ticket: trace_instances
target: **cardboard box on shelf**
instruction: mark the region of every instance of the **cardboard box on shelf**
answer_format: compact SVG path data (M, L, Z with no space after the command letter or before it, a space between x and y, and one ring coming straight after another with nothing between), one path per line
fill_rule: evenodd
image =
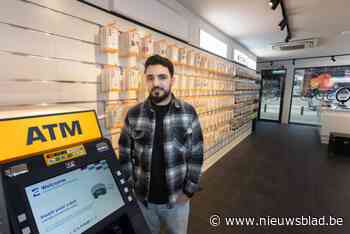
M208 60L209 60L208 56L204 55L201 57L200 66L200 68L203 69L208 70Z
M194 65L196 68L200 68L202 55L200 52L196 52L195 55L194 61Z
M179 63L182 65L186 65L187 63L187 50L189 49L185 48L179 48Z
M131 30L124 32L121 33L119 39L119 53L121 57L134 57L139 55L141 46L141 39L139 34L136 29L131 29Z
M124 81L122 69L118 66L105 65L101 73L101 88L102 92L119 91L123 90L123 86Z
M159 55L163 57L167 57L167 49L168 43L166 39L161 39L159 40L154 42L154 53Z
M167 59L168 57L170 61L171 60L174 64L178 64L179 62L179 48L174 44L167 46L167 52L166 50L167 55Z
M140 71L136 69L129 68L125 68L127 69L124 69L124 74L123 80L125 80L124 85L124 90L129 91L133 90L137 90L139 89L140 79Z
M147 35L141 39L141 54L140 52L141 57L145 59L153 55L154 53L154 38L153 40L152 35L148 34L150 35Z
M105 124L107 129L120 128L122 125L124 120L123 118L125 110L123 103L119 101L112 104L107 104L105 110L106 111L105 116Z
M195 51L191 50L188 50L187 53L187 65L191 67L194 67L195 65Z
M100 28L100 33L99 31L100 39L100 47L102 52L109 53L117 53L119 50L119 37L120 33L118 28L116 24L115 23L111 23L107 25Z
M211 57L209 57L208 62L208 69L210 72L214 72L215 70L215 58Z

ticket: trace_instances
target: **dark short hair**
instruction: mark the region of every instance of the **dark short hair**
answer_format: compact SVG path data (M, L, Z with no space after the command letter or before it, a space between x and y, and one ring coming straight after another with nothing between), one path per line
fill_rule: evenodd
M169 72L172 78L174 74L174 66L172 62L168 59L159 55L153 55L148 58L145 63L145 67L144 74L149 66L154 65L161 65L167 68L168 68Z

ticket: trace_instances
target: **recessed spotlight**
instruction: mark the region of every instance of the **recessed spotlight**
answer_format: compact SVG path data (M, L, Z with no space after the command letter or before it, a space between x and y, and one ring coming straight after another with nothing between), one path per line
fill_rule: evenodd
M332 62L336 62L335 56L332 56L331 59Z
M346 30L348 31L344 31L339 34L343 35L350 35L350 30Z

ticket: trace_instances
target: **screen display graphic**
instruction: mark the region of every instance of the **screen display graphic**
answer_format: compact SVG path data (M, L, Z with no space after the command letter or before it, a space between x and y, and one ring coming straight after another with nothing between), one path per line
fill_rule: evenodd
M77 234L85 231L118 209L125 205L119 190L116 184L106 160L100 161L41 182L24 188L29 201L36 224L40 234Z

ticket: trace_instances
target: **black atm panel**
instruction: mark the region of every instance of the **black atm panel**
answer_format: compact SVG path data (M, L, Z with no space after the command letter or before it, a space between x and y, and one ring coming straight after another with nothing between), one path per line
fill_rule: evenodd
M53 163L49 166L42 155L3 165L3 179L9 214L14 234L29 234L33 233L48 234L102 233L139 234L150 233L136 202L121 172L119 163L108 140L102 140L82 145L87 154L73 159L59 163ZM55 156L59 160L61 156L59 151ZM67 156L66 152L62 151L64 155L61 157Z

